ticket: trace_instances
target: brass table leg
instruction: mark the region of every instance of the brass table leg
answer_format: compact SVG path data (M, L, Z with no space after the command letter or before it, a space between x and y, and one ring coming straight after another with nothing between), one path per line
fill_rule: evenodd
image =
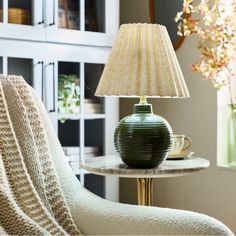
M151 206L153 205L153 179L151 178L138 178L137 181L138 199L138 205L142 205Z

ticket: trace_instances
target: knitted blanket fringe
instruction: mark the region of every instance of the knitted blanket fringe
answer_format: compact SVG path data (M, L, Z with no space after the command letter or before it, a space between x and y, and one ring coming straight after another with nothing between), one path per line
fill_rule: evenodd
M0 176L0 233L16 235L77 235L81 233L74 222L61 190L54 166L52 156L48 144L45 128L38 109L31 92L31 88L22 77L16 76L0 76Z

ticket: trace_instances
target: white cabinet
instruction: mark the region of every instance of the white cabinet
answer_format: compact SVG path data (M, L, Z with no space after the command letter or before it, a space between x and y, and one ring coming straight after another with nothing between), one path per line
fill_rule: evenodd
M94 94L113 42L118 29L118 0L74 0L62 1L52 0L48 1L38 0L0 0L0 9L3 9L3 19L0 12L0 73L22 75L29 84L33 86L44 103L64 150L69 150L68 158L75 173L85 187L103 197L114 196L114 190L117 194L118 185L117 181L105 181L106 178L93 175L79 169L79 160L83 160L87 156L95 156L115 153L113 142L113 132L118 121L118 100L114 98L96 98ZM73 89L66 87L66 91L76 91L76 98L72 97L72 101L76 108L71 112L71 102L67 107L68 100L64 99L69 94L61 94L61 83L64 78L74 81L76 85ZM14 14L10 11L16 8L31 13L18 20L21 24L10 23ZM67 8L69 18L64 16L63 6ZM92 21L96 11L96 24ZM118 200L118 194L110 200ZM88 18L87 14L91 14L91 23ZM61 6L65 1L69 4ZM113 186L105 188L109 184Z
M0 37L5 38L40 41L45 42L51 42L86 45L99 46L112 46L113 41L114 41L119 23L118 19L119 7L119 0L113 0L48 0L0 0Z

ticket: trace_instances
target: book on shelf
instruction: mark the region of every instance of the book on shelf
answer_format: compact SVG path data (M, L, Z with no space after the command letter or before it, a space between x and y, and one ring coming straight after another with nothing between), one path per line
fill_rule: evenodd
M90 114L97 113L101 113L103 112L102 105L101 103L97 103L96 100L92 99L85 99L84 102L85 113Z
M74 162L79 162L80 158L80 147L65 147L64 145L63 149L65 156L66 159L69 163ZM100 148L91 146L88 146L84 147L84 157L92 157L99 156L99 149Z
M65 146L64 145L63 150L66 156L67 155L73 155L80 154L80 147L73 147ZM88 154L99 153L99 148L95 146L85 146L84 149L84 154Z

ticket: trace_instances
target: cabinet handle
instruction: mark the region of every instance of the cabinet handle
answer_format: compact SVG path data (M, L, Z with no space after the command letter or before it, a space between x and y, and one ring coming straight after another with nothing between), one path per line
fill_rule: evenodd
M55 25L55 0L53 0L53 22L48 25L51 26Z
M44 83L44 62L42 61L38 61L37 65L38 64L41 64L41 81L42 83L41 96L43 103L45 101L44 96L45 87L43 86L45 86Z
M42 17L41 21L38 22L38 25L44 24L45 21L43 20L45 19L44 16L44 9L45 11L44 6L44 0L42 0Z
M53 68L53 107L50 111L49 109L49 112L56 112L56 107L55 94L56 96L55 91L55 64L56 63L52 62L48 64L51 65Z

